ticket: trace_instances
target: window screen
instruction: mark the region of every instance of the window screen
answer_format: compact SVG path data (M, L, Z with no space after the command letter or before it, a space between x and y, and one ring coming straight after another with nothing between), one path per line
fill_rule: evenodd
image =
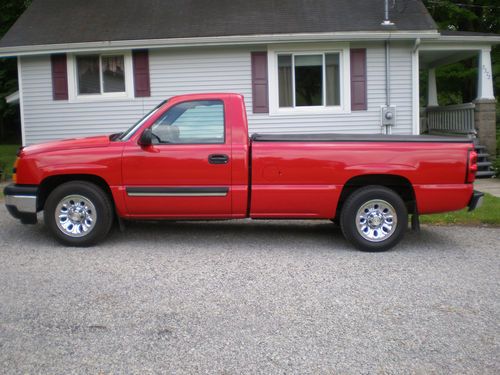
M124 60L124 56L102 56L101 60L101 65L103 80L103 92L125 92Z
M341 102L340 77L340 53L312 53L310 54L282 54L278 55L278 86L279 108L319 106L340 106Z
M76 57L77 78L78 94L86 95L91 94L116 93L122 93L126 91L125 84L125 78L124 55L118 55L114 56L108 55L101 56L97 55L81 55Z
M99 55L93 55L91 56L77 56L76 59L77 64L78 84L78 94L100 94L100 82L99 59Z
M295 56L295 88L296 106L319 106L323 105L323 55L306 55L304 56Z

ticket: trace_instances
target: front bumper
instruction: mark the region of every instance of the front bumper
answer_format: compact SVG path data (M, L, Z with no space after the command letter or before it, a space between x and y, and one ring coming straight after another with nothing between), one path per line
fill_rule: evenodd
M473 194L468 205L468 211L471 211L475 209L480 207L482 205L484 196L484 193L475 190L474 189Z
M6 208L13 217L17 219L20 219L23 224L35 224L37 221L37 204L38 186L26 185L18 185L12 184L5 187L4 192Z

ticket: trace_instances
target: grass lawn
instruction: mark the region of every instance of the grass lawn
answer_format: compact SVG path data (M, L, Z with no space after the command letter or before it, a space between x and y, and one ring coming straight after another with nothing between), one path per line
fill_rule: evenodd
M2 180L0 182L7 180L11 178L13 165L15 161L16 157L16 153L20 145L0 145L0 168L4 171L2 176Z
M487 225L500 226L500 198L493 196L489 194L485 194L483 205L479 208L468 213L467 209L448 213L428 215L423 215L420 217L421 223L425 224L448 225L452 224L465 225Z
M496 178L499 178L500 180L500 127L497 123L497 135L496 133L497 139L497 156L495 161L494 162L494 166L496 173Z

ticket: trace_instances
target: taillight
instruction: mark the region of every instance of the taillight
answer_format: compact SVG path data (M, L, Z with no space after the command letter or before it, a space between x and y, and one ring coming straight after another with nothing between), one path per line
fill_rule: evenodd
M478 169L477 160L478 156L475 150L469 150L468 157L467 174L466 179L466 183L472 183L475 181L476 175Z

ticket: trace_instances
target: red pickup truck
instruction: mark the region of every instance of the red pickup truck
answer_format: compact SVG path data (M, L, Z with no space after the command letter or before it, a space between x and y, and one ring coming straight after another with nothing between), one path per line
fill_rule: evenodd
M390 248L401 240L408 226L408 215L413 215L413 224L418 225L418 215L456 210L468 206L472 209L479 205L483 194L473 190L477 156L471 139L451 137L317 134L254 134L249 138L243 97L236 94L193 94L174 97L162 103L129 129L121 134L59 141L20 148L15 166L15 183L5 188L5 203L11 215L27 224L37 223L37 211L44 211L44 221L56 238L66 245L89 246L105 238L114 221L146 219L330 219L340 224L343 234L357 248L367 251L382 251Z

